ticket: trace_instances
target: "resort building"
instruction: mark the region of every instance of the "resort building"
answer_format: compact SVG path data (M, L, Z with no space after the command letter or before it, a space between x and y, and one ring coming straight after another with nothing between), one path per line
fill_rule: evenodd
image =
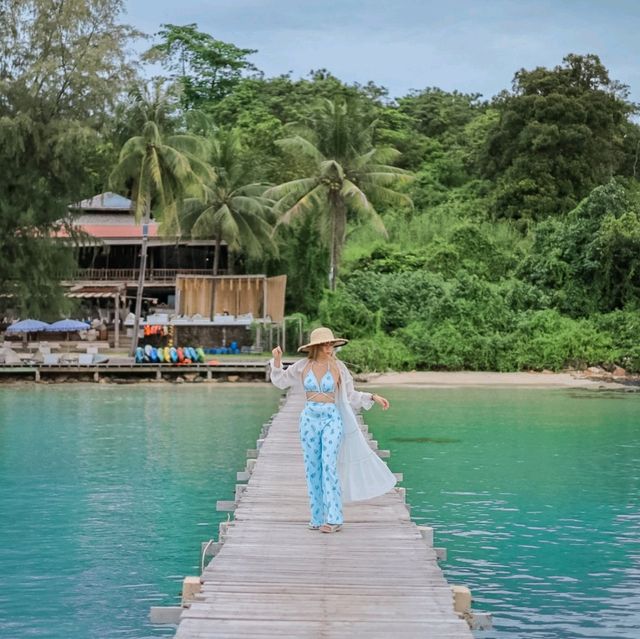
M286 276L268 278L264 275L231 275L227 274L228 254L226 243L222 243L217 277L212 274L215 241L211 239L193 239L160 235L158 223L151 219L148 230L148 250L143 297L142 329L150 323L179 325L182 331L197 335L200 342L210 345L225 344L230 336L242 346L251 340L246 333L254 321L279 323L283 320ZM68 289L67 296L84 301L82 307L88 318L101 318L109 327L108 342L121 346L122 326L131 337L133 324L130 314L133 309L138 286L143 227L134 220L132 201L118 194L107 192L70 206L74 229L79 236L78 269L73 278L63 283ZM242 325L245 334L231 329ZM58 237L68 239L68 233L59 233Z

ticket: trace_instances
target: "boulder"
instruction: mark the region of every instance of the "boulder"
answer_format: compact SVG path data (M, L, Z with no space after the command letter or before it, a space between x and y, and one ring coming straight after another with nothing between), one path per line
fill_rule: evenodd
M613 377L621 378L622 377L626 377L627 373L625 369L621 367L616 365L613 369L612 374Z

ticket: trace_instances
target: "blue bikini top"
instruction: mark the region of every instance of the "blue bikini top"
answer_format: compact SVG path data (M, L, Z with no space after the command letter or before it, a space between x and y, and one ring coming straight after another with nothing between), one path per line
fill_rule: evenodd
M328 364L327 371L320 381L319 385L315 374L314 374L311 366L305 377L303 382L304 390L308 392L325 393L330 393L335 391L335 381L333 376L331 373Z

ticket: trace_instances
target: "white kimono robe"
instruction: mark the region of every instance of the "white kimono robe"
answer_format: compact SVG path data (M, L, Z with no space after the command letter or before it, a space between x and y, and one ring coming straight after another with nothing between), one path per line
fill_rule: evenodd
M357 422L354 410L369 409L374 403L369 393L358 392L354 389L353 378L345 365L336 359L340 372L340 380L336 402L343 421L344 437L338 460L338 474L340 478L343 502L350 502L364 500L379 496L391 490L396 484L396 479L387 466L369 446ZM291 387L293 392L304 393L302 373L309 360L305 358L297 361L286 369L275 367L274 360L270 360L271 371L270 375L272 383L277 387L283 389Z

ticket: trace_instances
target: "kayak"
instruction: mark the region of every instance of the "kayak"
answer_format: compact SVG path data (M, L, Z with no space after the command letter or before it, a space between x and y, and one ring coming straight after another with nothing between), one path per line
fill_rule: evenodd
M205 360L205 355L204 351L202 347L198 347L196 350L197 357L197 361L200 362L204 362Z
M143 347L137 347L135 353L135 362L138 363L142 363L144 360L144 352L142 348Z
M175 364L178 360L178 356L177 351L175 347L171 347L169 350L170 356L170 361Z
M157 349L156 354L159 362L164 362L164 349L161 347Z

